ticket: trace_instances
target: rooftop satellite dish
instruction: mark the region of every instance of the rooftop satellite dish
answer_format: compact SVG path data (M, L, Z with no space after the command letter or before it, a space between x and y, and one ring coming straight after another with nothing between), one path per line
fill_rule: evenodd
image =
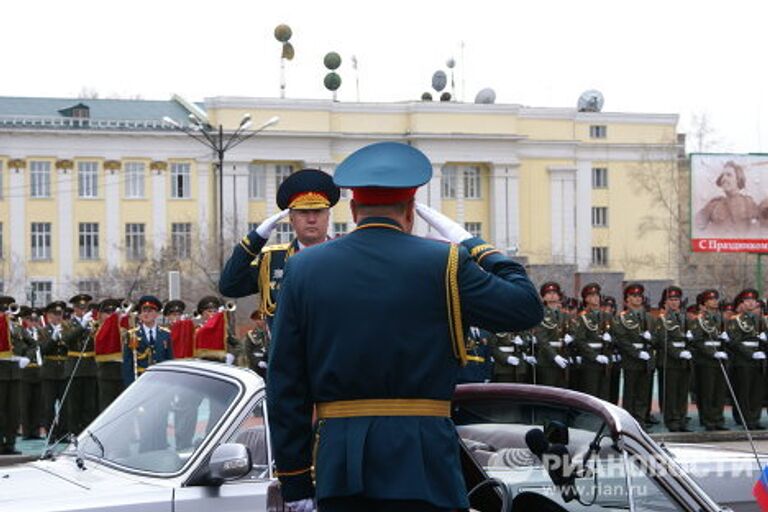
M445 71L439 70L433 74L432 79L432 86L435 91L440 92L446 87L447 83L447 77Z
M443 92L440 97L440 101L443 102L450 102L452 98L451 94L448 92Z
M587 90L580 95L576 109L580 112L599 112L603 109L604 99L602 93L596 90Z
M496 95L495 91L491 88L484 88L478 92L475 98L474 102L477 104L494 104L496 99Z
M432 101L433 99L432 95L429 91L425 92L421 95L421 100L424 101Z

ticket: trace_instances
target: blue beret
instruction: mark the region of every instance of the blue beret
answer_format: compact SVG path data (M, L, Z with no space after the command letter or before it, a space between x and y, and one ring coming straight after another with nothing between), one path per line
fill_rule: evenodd
M336 169L333 179L336 185L347 188L373 187L392 188L409 188L421 186L432 178L432 166L428 158L419 150L407 144L392 142L381 142L366 146L349 155Z

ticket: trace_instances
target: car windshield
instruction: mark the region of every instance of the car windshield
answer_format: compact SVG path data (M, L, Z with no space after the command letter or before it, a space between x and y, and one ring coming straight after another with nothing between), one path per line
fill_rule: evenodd
M146 373L127 389L110 408L97 418L79 438L79 447L71 446L67 453L77 452L109 461L127 468L156 473L174 473L180 470L216 425L237 395L238 387L233 383L210 377L191 373L157 371Z

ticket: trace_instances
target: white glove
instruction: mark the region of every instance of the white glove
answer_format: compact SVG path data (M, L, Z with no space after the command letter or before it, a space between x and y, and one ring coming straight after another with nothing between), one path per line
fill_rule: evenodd
M581 365L582 363L582 356L576 356L575 359L577 365Z
M652 338L652 336L650 332L646 330L646 331L642 333L642 337L647 340L650 341Z
M512 366L518 366L520 361L519 358L518 358L514 356L509 356L507 359L507 363Z
M679 358L685 360L689 360L693 357L692 356L691 352L687 350L684 350L679 353Z
M613 362L620 363L621 361L621 355L619 354L615 354L611 356L613 357L612 358Z
M18 358L18 364L21 369L23 369L30 364L31 360L26 357L22 356Z
M726 352L720 351L716 351L714 354L714 358L716 359L720 359L724 360L728 359L728 356Z
M596 362L603 365L607 365L609 363L609 359L607 356L600 354L602 355L597 355L595 359Z
M472 238L472 235L456 222L443 214L432 208L421 203L416 203L416 213L428 224L437 230L439 234L448 240L454 243L459 243L465 240Z
M531 365L536 365L537 363L537 359L533 356L529 356L527 355L523 357L524 361Z
M556 355L554 358L554 362L562 369L566 368L567 364L568 366L568 361L560 355Z
M563 339L564 343L567 345L573 342L574 340L574 339L571 335L566 333Z
M52 328L52 338L55 340L61 340L62 328L61 324L54 324Z
M768 341L768 337L765 332L761 332L758 336L758 339L764 342Z
M535 335L531 335L530 342L533 344L537 344L538 342L538 340Z
M257 364L258 367L264 369L268 368L267 367L267 363L264 361L259 361Z
M687 330L685 334L685 336L688 340L692 340L694 338L693 333L689 330Z
M519 345L517 346L523 345L524 342L522 338L518 335L514 337L512 341L515 345Z
M283 218L287 216L290 210L289 209L285 209L271 216L258 225L255 230L258 235L265 240L269 238L271 233L275 227Z
M89 309L83 316L80 320L80 322L83 328L88 328L91 321L92 321L93 317L93 312Z
M602 336L602 340L606 342L611 342L612 340L612 339L611 335L607 332L605 332Z
M227 353L225 357L225 364L230 365L232 365L233 364L235 360L235 356L233 354L229 353Z
M650 360L650 354L646 351L640 351L638 354L639 359L646 361Z
M757 351L752 354L752 358L755 360L765 360L766 358L766 354L762 351Z
M299 501L286 502L285 505L289 512L314 512L315 508L313 500L309 498L298 500Z
M723 331L720 335L719 338L722 340L727 342L731 340L730 339L729 336L727 332Z

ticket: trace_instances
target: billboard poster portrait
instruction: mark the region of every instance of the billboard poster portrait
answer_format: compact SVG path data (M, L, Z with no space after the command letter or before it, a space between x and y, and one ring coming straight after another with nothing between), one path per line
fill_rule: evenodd
M691 158L691 236L693 252L768 252L768 155L718 154L693 154Z

